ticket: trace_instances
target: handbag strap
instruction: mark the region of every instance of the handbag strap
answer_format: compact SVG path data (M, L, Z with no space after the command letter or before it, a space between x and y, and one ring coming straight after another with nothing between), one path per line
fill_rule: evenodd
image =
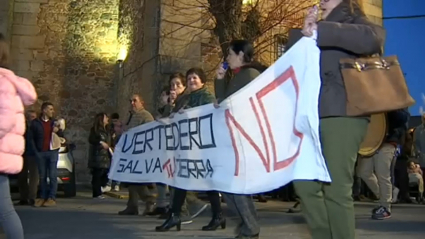
M376 59L373 61L365 62L361 62L357 60L353 62L347 63L349 62L341 63L339 68L344 69L355 69L360 72L375 69L390 69L390 67L395 66L400 66L400 62L396 59L391 61L388 61L383 58L378 58L380 59Z

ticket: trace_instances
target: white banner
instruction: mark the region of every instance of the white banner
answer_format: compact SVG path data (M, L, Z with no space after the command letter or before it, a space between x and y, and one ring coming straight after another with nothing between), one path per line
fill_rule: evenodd
M187 190L200 191L213 190L244 194L253 194L273 190L297 179L318 180L330 183L330 178L322 155L319 137L318 99L320 86L319 61L320 52L314 39L304 37L299 41L272 66L248 85L221 103L220 108L216 109L211 104L187 110L182 114L176 114L173 119L165 119L164 123L154 122L133 128L123 135L115 149L109 178L121 182L158 182Z

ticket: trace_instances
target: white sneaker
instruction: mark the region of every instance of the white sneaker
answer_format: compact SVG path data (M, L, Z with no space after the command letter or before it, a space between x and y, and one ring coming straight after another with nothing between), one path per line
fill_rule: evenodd
M102 196L95 197L92 199L96 199L101 200L105 199L105 197L101 195Z
M394 187L392 194L392 203L396 203L398 200L398 195L400 190L396 187Z
M102 193L109 192L111 191L111 187L110 186L106 186L101 188Z
M118 185L114 186L114 187L113 191L118 192L120 191L120 187Z
M189 219L187 220L182 220L181 223L183 225L187 225L193 223L193 221Z
M200 208L199 208L197 212L193 214L190 218L193 219L197 217L198 216L207 209L208 205L209 204L206 204L204 205Z

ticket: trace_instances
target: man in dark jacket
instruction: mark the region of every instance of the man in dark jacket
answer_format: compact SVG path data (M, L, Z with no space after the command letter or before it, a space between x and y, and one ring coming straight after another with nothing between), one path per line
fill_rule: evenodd
M60 137L64 137L62 131L55 127L53 118L54 110L53 103L46 102L41 105L41 114L39 118L35 119L31 122L31 130L35 154L37 161L40 176L41 194L41 198L36 200L34 206L38 207L43 206L47 207L56 205L57 179L57 174L58 150L51 150L52 138L52 134L55 133ZM49 178L49 189L48 187L47 178Z
M380 220L390 218L391 216L391 208L393 184L392 182L393 166L399 153L400 147L404 144L404 140L407 129L407 125L410 115L406 108L400 110L392 111L387 113L388 132L384 142L378 151L373 156L360 158L358 164L358 174L376 196L379 196L379 206L372 211L372 218Z
M39 180L39 176L38 169L33 146L32 141L32 133L30 129L31 122L37 117L36 112L32 110L28 110L25 115L26 117L26 129L24 137L26 141L25 144L25 150L23 156L24 162L22 171L18 174L18 181L20 197L20 202L19 200L18 205L34 205L36 197Z

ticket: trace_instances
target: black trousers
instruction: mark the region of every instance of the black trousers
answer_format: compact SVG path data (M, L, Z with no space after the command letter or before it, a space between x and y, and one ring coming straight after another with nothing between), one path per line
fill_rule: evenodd
M171 212L175 214L176 215L180 215L182 207L185 201L187 191L182 189L176 188L174 188L174 194L172 200L172 205ZM214 216L219 214L222 212L221 203L220 197L218 192L216 191L206 191L207 195L210 202L213 215Z
M403 200L405 199L409 199L410 198L409 193L409 178L407 170L408 164L408 160L402 159L398 159L395 164L395 173L394 171L395 177L395 186L399 188L400 192L399 193L399 198Z
M92 177L92 189L93 197L97 197L102 195L101 187L102 187L106 186L109 180L108 179L108 171L107 169L99 168L93 168L91 169Z

